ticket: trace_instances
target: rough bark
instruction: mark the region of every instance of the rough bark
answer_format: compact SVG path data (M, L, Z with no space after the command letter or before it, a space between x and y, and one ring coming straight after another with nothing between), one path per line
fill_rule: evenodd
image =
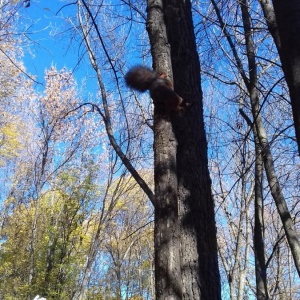
M196 48L190 1L178 0L164 0L166 25L171 52L175 91L188 102L193 103L192 107L186 109L178 115L173 116L172 122L177 142L177 168L178 190L181 249L181 267L183 287L183 299L205 299L210 300L221 299L220 290L220 283L217 254L216 231L214 211L214 205L211 192L211 182L208 170L207 143L204 129L199 57Z
M156 299L182 299L182 287L179 250L180 246L178 218L177 182L176 165L176 150L177 144L171 124L168 119L160 114L159 107L155 106L154 115L154 170L155 192L155 226L154 237L155 259L155 275ZM147 28L150 40L154 69L159 72L161 71L166 73L171 77L171 72L170 49L167 38L163 15L163 4L161 0L148 0L148 4L147 11L148 15L147 22Z
M282 67L289 89L290 96L297 142L299 154L300 154L300 0L273 0L274 10L275 13L280 42L278 50L282 64ZM272 34L271 28L270 30Z
M254 202L255 208L254 238L255 269L256 277L256 295L258 300L265 300L269 299L268 295L266 270L265 253L264 235L263 206L263 160L260 146L259 141L257 137L257 133L255 133L255 191L255 198Z

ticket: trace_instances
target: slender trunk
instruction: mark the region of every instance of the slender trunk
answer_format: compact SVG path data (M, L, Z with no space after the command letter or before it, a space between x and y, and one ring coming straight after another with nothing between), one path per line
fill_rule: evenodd
M195 41L194 28L192 19L191 4L189 0L164 0L165 19L168 37L172 52L171 53L175 90L186 102L193 103L192 107L186 109L178 115L173 116L172 123L178 144L177 149L177 168L179 207L179 217L181 229L181 264L183 288L183 299L208 299L212 300L221 299L220 290L220 282L217 253L216 232L214 209L214 204L211 192L211 182L208 170L207 143L204 129L202 96L200 74L200 64Z
M243 230L245 230L246 239L244 247L244 259L240 261L239 262L239 271L240 277L239 275L238 295L238 300L243 300L245 291L246 279L248 271L248 267L250 244L250 234L251 236L250 229L250 223L249 210L250 200L247 200L247 197L245 197L245 223L246 221L245 227L247 227Z
M98 83L100 88L104 113L102 113L101 109L95 104L87 103L83 105L91 104L93 108L100 114L105 125L107 135L109 139L111 145L118 156L121 160L124 165L148 197L154 206L155 198L153 192L147 184L139 174L132 164L130 160L123 151L121 147L117 142L114 133L112 125L110 111L107 96L106 90L102 80L102 76L96 56L91 46L89 33L91 29L87 24L91 21L96 34L98 38L109 63L111 67L115 72L115 68L111 58L106 48L99 28L94 15L92 13L86 1L82 0L77 2L78 6L78 18L80 23L80 27L91 64L96 74ZM86 20L83 22L81 14L85 16Z
M274 163L265 129L261 118L259 100L257 72L255 56L254 45L252 38L251 21L249 13L247 0L241 0L241 6L243 22L245 32L246 46L250 79L248 89L250 95L251 107L255 126L257 135L262 151L262 156L269 186L283 225L285 232L294 260L299 277L300 275L300 242L292 219L280 186L275 170Z
M101 94L103 104L104 114L97 105L91 104L101 116L104 122L107 134L111 145L120 159L144 192L145 192L151 202L154 204L154 194L150 188L136 170L129 159L125 154L115 138L111 122L111 117L105 88L102 80L102 76L97 59L90 42L90 31L91 29L89 23L91 20L92 25L109 62L111 62L108 52L104 45L100 30L93 14L86 1L77 1L78 9L77 17L79 21L80 27L88 54L90 62L96 74ZM99 222L98 227L89 251L83 276L78 294L75 296L79 299L85 299L86 295L86 290L90 277L90 271L93 265L100 243L102 225L104 221L103 216L103 211L102 211ZM115 68L111 65L113 70Z
M230 281L229 279L230 296L232 300L240 300L244 292L245 278L245 274L246 273L242 274L242 261L248 262L246 255L247 255L247 244L245 243L244 236L246 235L248 239L245 229L245 222L248 222L247 217L250 199L252 192L252 188L247 198L246 193L246 183L245 177L242 177L242 189L240 199L241 197L241 212L239 218L238 224L236 226L236 233L237 233L234 253L234 263L230 271ZM241 255L244 254L244 256Z
M255 154L256 152L255 160L255 201L255 213L254 236L254 246L255 262L256 284L256 292L258 300L265 300L269 299L268 295L266 270L265 253L264 235L263 206L263 160L260 147L258 138L256 133L255 135Z
M122 298L122 284L121 277L122 279L121 268L121 264L119 260L119 258L117 258L118 261L116 266L115 264L115 270L117 282L116 293L116 300L121 300Z
M43 128L44 132L45 138L43 145L41 156L41 166L40 173L36 175L36 201L34 202L35 206L34 216L33 223L31 229L31 235L29 247L29 266L28 285L31 286L34 278L36 270L35 252L36 238L37 240L38 221L40 214L40 195L43 185L43 181L45 174L45 170L48 157L48 145L50 138L47 132L49 128L45 127ZM28 300L32 298L32 294L28 294L27 298Z
M272 2L272 0L259 0L259 1L261 5L264 16L265 17L268 28L272 36L279 53L281 52L281 45L279 33L277 23L273 5Z
M49 292L50 284L50 278L54 265L54 257L56 248L57 238L53 238L50 233L50 237L49 242L47 246L48 250L47 248L46 268L44 282L44 295L47 295L48 290Z

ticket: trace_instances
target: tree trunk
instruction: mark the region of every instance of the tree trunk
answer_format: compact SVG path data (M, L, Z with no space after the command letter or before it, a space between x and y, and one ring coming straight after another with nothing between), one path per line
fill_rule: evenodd
M173 67L175 91L190 103L194 103L193 107L177 116L171 115L171 122L161 117L156 106L154 116L155 189L155 255L156 295L157 299L207 299L211 300L220 299L220 282L217 255L216 234L213 199L211 193L211 183L208 172L207 147L203 121L202 96L201 89L199 60L196 48L192 21L191 6L189 1L164 1L148 0L148 12L147 29L150 37L151 49L155 70L167 72L171 77ZM170 54L170 45L172 50Z
M264 16L265 17L268 28L272 36L279 53L281 50L281 45L280 38L277 25L276 18L272 2L272 0L259 0L259 1L261 5Z
M279 35L280 45L278 50L282 64L283 71L289 88L296 136L299 154L300 154L300 0L273 0L274 10L276 18Z
M156 299L169 300L182 299L182 288L179 250L180 246L178 216L177 184L176 163L176 148L177 144L171 124L165 117L161 115L157 106L155 106L154 113L154 170L155 192L155 224L154 237L155 259L155 275ZM163 5L162 0L148 0L147 13L148 11L147 28L150 40L154 69L158 72L162 71L168 74L172 78L170 55L170 48L167 39L166 30L163 17Z
M265 248L263 230L264 232L263 209L263 162L261 150L257 133L255 133L255 191L255 198L254 202L255 208L254 238L255 269L256 279L256 292L257 300L265 300L269 299L268 295L267 284L266 268L265 255Z
M256 132L262 151L262 156L269 186L284 228L285 232L293 257L298 274L300 277L300 241L288 208L279 183L275 170L274 163L267 136L260 112L258 85L257 70L255 56L254 44L252 39L251 22L247 0L241 0L241 4L242 16L245 34L247 56L250 79L248 86L248 90L250 95L251 107L255 128L254 134Z
M177 171L181 248L181 267L183 287L183 299L205 299L210 300L221 299L220 290L220 281L217 254L216 231L213 200L211 192L211 182L208 171L207 144L204 127L202 96L200 74L200 65L195 40L190 1L176 0L164 0L165 18L168 38L171 48L171 55L174 78L175 91L186 101L193 104L190 108L186 108L182 113L173 116L172 122L177 142Z

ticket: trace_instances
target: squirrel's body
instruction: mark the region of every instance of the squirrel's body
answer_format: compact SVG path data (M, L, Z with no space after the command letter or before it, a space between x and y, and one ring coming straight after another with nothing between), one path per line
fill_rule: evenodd
M146 67L142 66L136 66L129 70L125 76L125 80L128 86L139 91L143 92L149 89L151 98L152 98L155 105L159 105L164 107L166 115L169 115L171 111L177 111L177 112L183 108L183 99L178 95L174 91L172 82L168 79L166 74L164 72L160 75L154 71Z

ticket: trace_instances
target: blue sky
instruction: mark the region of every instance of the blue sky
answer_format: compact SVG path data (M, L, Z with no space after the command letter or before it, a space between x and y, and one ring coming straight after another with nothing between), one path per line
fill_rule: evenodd
M58 69L66 67L70 70L74 70L74 75L79 85L82 78L86 76L85 68L76 68L79 59L80 53L78 53L78 41L72 39L72 44L70 44L70 39L66 37L66 30L71 28L71 25L68 25L61 19L70 16L75 16L76 12L76 5L68 6L60 10L65 3L56 0L50 1L31 1L30 8L21 8L19 12L21 17L20 26L21 31L27 28L26 40L24 50L24 55L23 59L27 72L37 76L37 82L44 82L44 70L49 68L52 64Z

